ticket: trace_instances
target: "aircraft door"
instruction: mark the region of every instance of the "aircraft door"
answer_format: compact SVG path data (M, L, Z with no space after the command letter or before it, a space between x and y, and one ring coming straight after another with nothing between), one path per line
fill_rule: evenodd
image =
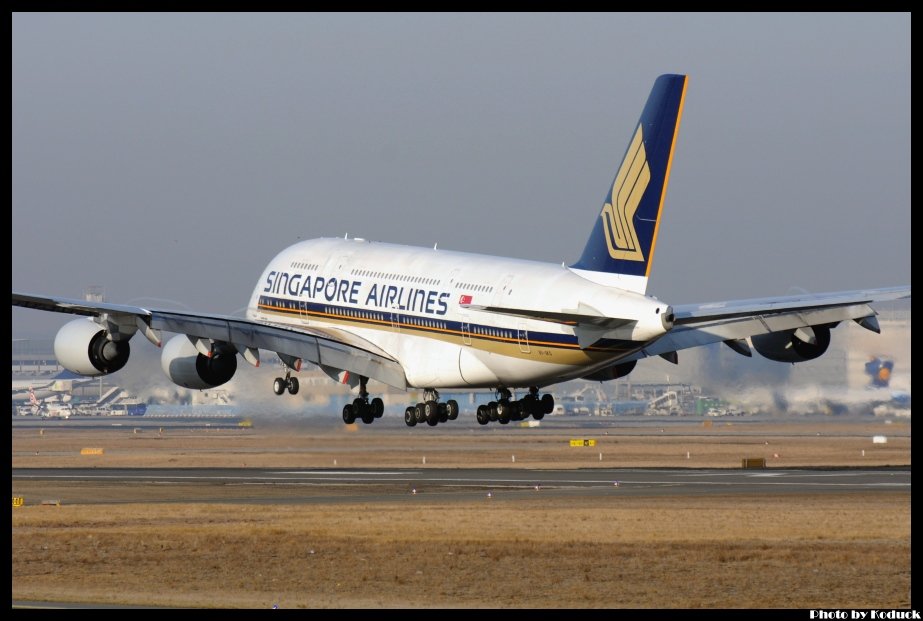
M523 322L520 322L517 331L517 338L519 346L520 352L525 353L530 353L530 347L528 333Z
M471 331L468 314L464 313L461 313L460 316L462 339L464 345L472 345Z

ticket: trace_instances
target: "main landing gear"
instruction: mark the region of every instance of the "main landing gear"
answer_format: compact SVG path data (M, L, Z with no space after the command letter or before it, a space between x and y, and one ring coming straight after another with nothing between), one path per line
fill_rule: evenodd
M285 375L284 379L280 377L275 378L273 385L273 390L276 395L282 395L287 389L290 394L293 395L297 394L299 390L299 382L297 377L291 377L291 370L287 369Z
M539 397L538 388L534 386L529 388L529 392L521 400L513 400L511 390L501 387L496 390L496 400L477 407L476 416L478 423L485 425L492 421L498 421L502 424L507 424L511 421L523 420L531 416L536 420L541 420L546 414L550 414L554 408L554 399L552 395L547 393Z
M376 418L380 418L383 415L384 407L382 399L376 397L370 400L368 398L367 386L368 378L364 376L360 376L360 383L359 396L350 404L345 405L342 412L342 417L345 424L353 424L357 418L361 419L364 424L371 424Z
M419 423L425 423L430 426L434 426L441 422L443 423L457 418L459 411L457 402L451 399L444 403L439 402L439 393L434 389L424 389L424 402L406 408L404 415L405 424L410 427L414 427Z

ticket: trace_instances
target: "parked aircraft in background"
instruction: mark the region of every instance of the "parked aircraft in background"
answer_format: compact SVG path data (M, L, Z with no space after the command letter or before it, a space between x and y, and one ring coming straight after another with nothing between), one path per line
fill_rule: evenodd
M18 413L21 415L39 415L43 417L48 417L69 418L73 411L69 395L54 395L50 397L41 399L37 397L31 388L28 392L28 402L18 407Z
M675 363L680 350L722 341L743 356L752 356L751 348L769 359L789 364L813 359L827 351L833 327L849 319L874 332L880 331L871 302L911 296L907 287L673 306L646 293L687 84L685 75L664 75L657 78L579 260L570 266L352 239L313 239L285 248L266 266L251 296L245 319L12 292L12 305L89 316L66 323L55 338L55 353L61 366L90 377L119 371L129 360L129 341L137 331L160 347L163 331L179 333L163 347L162 368L175 384L195 389L214 387L229 381L237 370L238 356L257 367L260 349L276 352L288 370L274 381L275 394L299 392L297 375L304 361L318 365L330 375L359 388L358 396L343 408L343 420L370 423L383 413L383 400L368 397L369 378L397 387L424 390L423 402L407 407L403 415L409 427L425 421L430 426L458 417L456 400L440 401L439 389L492 388L497 397L475 409L479 423L542 417L555 409L552 394L540 390L569 379L611 380L629 374L639 360L656 355Z
M69 371L63 371L52 378L41 378L13 379L11 385L11 401L16 402L28 401L33 396L42 399L71 392L76 388L86 385L94 380L85 377L77 376Z

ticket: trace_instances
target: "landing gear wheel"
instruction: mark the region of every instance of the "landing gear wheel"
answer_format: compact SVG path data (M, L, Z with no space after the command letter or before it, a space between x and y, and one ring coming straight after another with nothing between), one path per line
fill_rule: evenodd
M429 400L424 405L424 412L427 423L431 426L435 426L439 421L439 414L437 401Z
M486 406L489 418L489 420L494 422L498 420L497 402L491 401Z
M426 422L426 418L424 408L424 403L419 403L414 408L415 412L415 416L418 423L422 423Z
M370 403L374 418L380 418L383 414L384 407L382 399L378 398L374 398Z
M555 403L552 395L547 393L541 396L541 402L542 410L544 414L549 414L553 412Z
M520 401L514 401L510 403L511 411L511 419L516 421L523 420L529 415L524 412Z
M343 407L342 416L343 420L345 424L353 424L355 421L356 415L352 404L347 404Z
M370 409L367 406L361 414L361 419L364 424L371 424L374 420L374 416Z
M286 383L284 379L277 377L273 383L273 390L276 395L282 395L285 391L286 387Z
M414 407L408 407L405 409L404 418L405 424L409 427L413 427L417 425L416 415L416 411Z
M483 425L487 425L490 421L490 416L487 407L483 405L478 406L476 413L476 417L479 424Z
M442 403L438 403L437 406L439 423L443 423L447 422L448 418L448 412L446 404Z
M543 419L545 415L544 412L540 411L534 411L532 415L535 420L538 421Z
M447 414L448 420L453 420L457 419L459 412L459 408L457 402L454 400L449 400L446 402Z
M508 400L502 399L497 403L496 408L498 421L502 424L507 424L511 421L512 409Z
M520 401L522 411L526 416L531 415L539 408L535 407L538 405L537 400L535 396L531 394L526 394Z
M299 390L299 380L295 377L291 377L288 381L288 392L292 395L296 395Z

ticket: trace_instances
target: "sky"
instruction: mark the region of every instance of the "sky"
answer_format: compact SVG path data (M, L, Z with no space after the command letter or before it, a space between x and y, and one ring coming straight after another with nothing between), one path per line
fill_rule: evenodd
M239 315L264 267L281 249L304 238L345 236L570 264L579 258L655 78L662 73L688 73L689 83L648 293L673 304L910 284L910 14L51 14L12 14L12 289L39 294L81 298L87 286L102 286L109 302ZM13 337L51 337L67 316L13 308Z

